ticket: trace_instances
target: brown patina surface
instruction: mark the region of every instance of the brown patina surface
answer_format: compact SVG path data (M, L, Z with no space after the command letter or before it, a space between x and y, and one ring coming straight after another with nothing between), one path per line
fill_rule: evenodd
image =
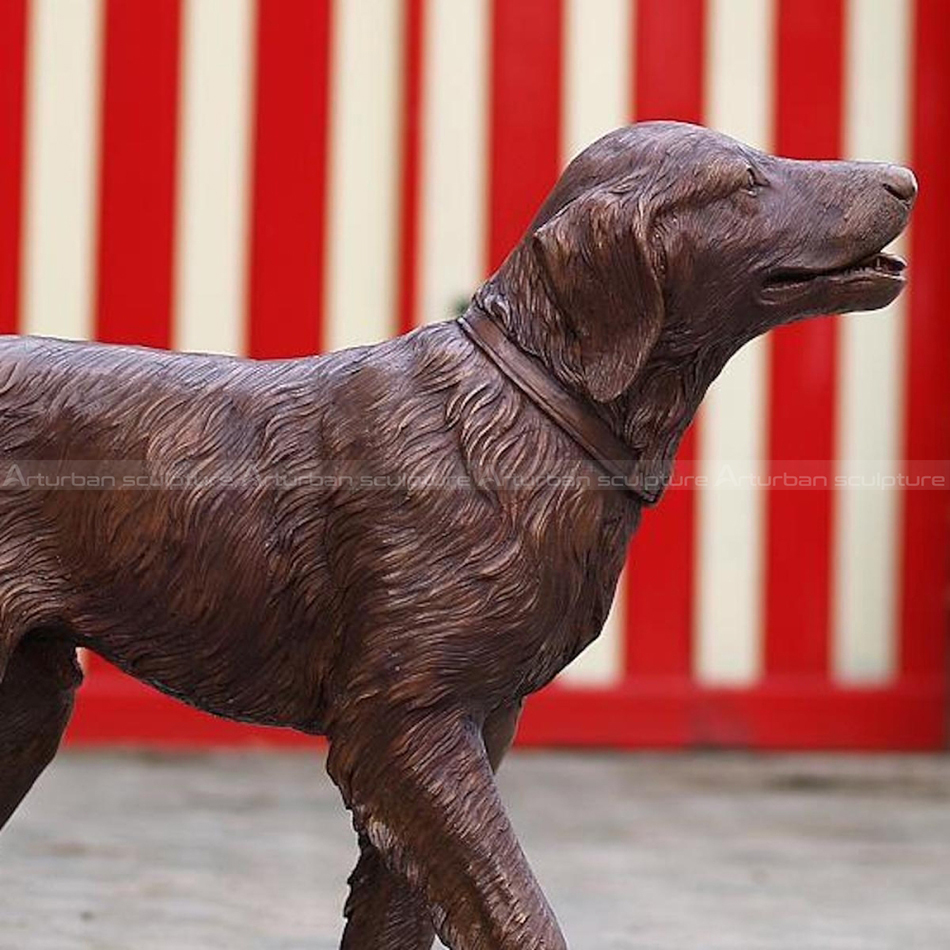
M362 852L352 879L343 946L356 950L429 948L435 932L454 950L562 948L565 942L511 829L493 780L526 696L548 682L599 633L650 483L663 475L709 384L740 346L774 326L815 314L882 307L903 288L903 262L879 252L904 228L917 191L911 172L892 165L776 159L708 130L675 123L648 123L613 132L587 149L566 170L518 246L471 300L469 318L497 328L546 387L573 406L573 421L557 420L543 392L531 395L454 320L382 344L305 359L268 362L12 337L0 343L0 451L5 465L0 507L0 827L55 752L80 679L74 649L85 645L143 681L213 714L328 736L328 770L352 813ZM606 429L624 449L634 490L612 487L605 439L584 439ZM118 487L89 487L112 474Z

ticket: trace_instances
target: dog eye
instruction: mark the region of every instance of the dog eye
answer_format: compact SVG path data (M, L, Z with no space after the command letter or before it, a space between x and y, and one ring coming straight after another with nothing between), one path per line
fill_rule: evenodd
M741 186L737 189L754 197L759 195L762 190L768 186L768 181L759 171L754 165L747 165L745 169L745 173L743 177Z

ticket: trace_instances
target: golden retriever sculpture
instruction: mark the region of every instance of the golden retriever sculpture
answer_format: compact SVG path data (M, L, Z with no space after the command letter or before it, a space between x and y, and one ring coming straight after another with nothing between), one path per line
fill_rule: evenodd
M743 344L771 328L809 315L882 307L902 290L904 262L880 252L905 227L917 190L912 173L897 166L865 163L795 161L768 156L712 131L678 123L645 123L608 134L574 159L503 266L477 291L465 316L382 344L310 358L268 362L42 339L5 338L0 349L0 827L58 748L81 677L74 651L85 646L141 680L214 715L328 736L328 770L352 813L362 854L350 881L343 946L352 950L424 950L437 934L454 950L556 950L566 943L509 825L492 776L513 737L523 699L546 684L598 635L642 507L658 498L679 440L713 379Z

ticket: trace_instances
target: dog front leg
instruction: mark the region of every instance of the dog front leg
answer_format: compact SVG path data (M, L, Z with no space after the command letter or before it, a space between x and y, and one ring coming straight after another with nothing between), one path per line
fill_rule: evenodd
M340 950L429 950L435 935L426 899L410 887L406 881L388 869L379 853L364 834L359 834L360 858L348 881L350 892L344 911L347 922ZM492 770L496 771L513 741L522 707L522 702L495 711L487 719L482 731L484 744Z
M397 725L391 712L362 717L344 729L334 730L327 767L354 816L355 827L377 851L389 870L405 880L426 899L437 934L453 950L566 950L565 940L517 841L499 797L482 737L474 724L458 717L433 718Z
M504 757L510 748L514 740L523 706L523 699L511 705L500 707L488 716L482 730L483 741L492 771L497 772Z
M341 950L430 950L435 933L426 899L418 892L411 888L407 881L386 866L381 855L365 834L359 833L360 858L348 882L350 891L344 910L347 921L341 944Z

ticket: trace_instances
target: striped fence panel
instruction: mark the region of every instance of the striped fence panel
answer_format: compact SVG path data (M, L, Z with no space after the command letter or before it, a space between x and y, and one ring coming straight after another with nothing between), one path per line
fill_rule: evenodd
M717 381L681 448L680 469L706 476L706 488L673 486L659 509L646 513L603 635L555 684L530 702L521 733L526 742L674 747L700 744L766 747L935 748L947 742L949 497L946 490L840 487L835 481L944 465L950 457L950 247L943 232L950 215L950 33L942 0L140 0L0 0L0 330L279 358L376 340L451 315L515 242L567 160L601 133L629 121L670 117L714 126L765 149L797 157L858 157L911 163L920 178L921 196L905 246L913 264L911 289L886 311L787 327L743 349ZM201 717L91 659L71 737L75 741L242 742L301 740ZM828 490L787 490L769 483L793 462L828 480ZM752 485L730 479L737 471L758 476Z

